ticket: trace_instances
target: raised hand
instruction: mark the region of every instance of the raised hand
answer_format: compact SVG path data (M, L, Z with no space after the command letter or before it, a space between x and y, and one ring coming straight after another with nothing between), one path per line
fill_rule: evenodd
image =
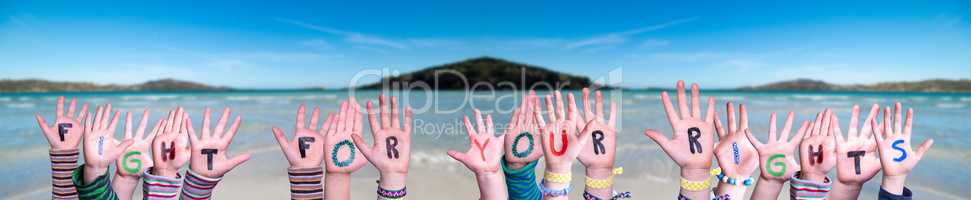
M759 180L751 196L752 199L777 199L784 183L790 179L800 168L793 152L800 143L808 129L810 125L809 121L804 121L794 136L790 140L789 138L794 118L794 112L788 112L785 123L781 132L777 133L777 118L776 113L771 113L769 123L770 125L768 133L769 137L767 143L762 143L748 131L745 134L756 150L759 154L759 162L761 171Z
M188 115L181 106L170 111L166 119L160 119L162 125L152 144L153 160L154 164L151 173L158 176L177 177L180 169L190 158L190 150L188 138L189 126Z
M81 123L86 117L88 108L88 104L84 104L76 116L74 115L77 101L75 98L72 98L69 104L67 113L64 110L64 97L60 95L57 99L55 115L55 123L50 125L47 122L39 113L35 114L35 117L42 131L50 145L52 150L62 150L77 149L77 146L80 144L84 129Z
M589 132L585 130L577 133L576 124L579 116L576 112L575 100L572 94L568 95L569 110L564 110L564 105L559 91L555 91L555 95L557 108L553 107L554 102L553 97L547 95L545 99L547 110L547 114L551 121L547 124L541 113L541 109L537 105L534 111L534 115L535 119L539 125L539 131L542 135L542 144L545 157L547 171L558 173L569 173L574 159L578 156L584 146L579 145L587 143L590 136Z
M835 141L830 128L833 115L831 109L827 109L823 112L817 114L816 119L812 124L812 126L808 133L804 137L800 145L800 159L802 179L818 182L823 182L826 178L826 176L835 165L836 161Z
M147 170L154 165L151 155L149 153L154 139L159 131L162 124L163 120L158 121L149 135L145 136L145 131L150 113L149 109L145 109L142 115L137 129L133 135L132 128L132 113L126 112L125 133L124 138L133 142L129 148L125 149L123 155L116 160L116 165L117 173L122 176L139 177Z
M915 152L911 147L912 126L913 118L913 108L908 109L903 127L901 126L902 122L901 113L902 106L899 102L895 104L893 121L891 121L889 107L884 110L883 124L878 124L875 119L871 122L873 131L877 144L877 148L880 154L880 159L883 171L883 177L882 188L894 194L903 194L904 185L906 177L918 163L933 144L933 139L929 138L924 141Z
M616 146L616 125L617 107L615 102L610 102L610 114L608 119L604 119L603 102L601 91L595 91L595 107L591 106L588 87L582 90L583 96L584 111L580 121L587 122L587 127L581 128L591 133L583 133L591 136L593 141L582 143L583 147L578 159L587 169L601 169L610 172L614 165Z
M360 136L362 129L362 116L359 105L352 96L349 100L341 103L341 109L336 117L328 116L321 132L326 141L324 145L327 151L327 158L324 159L326 164L326 171L329 173L351 173L361 168L367 163L367 159L363 155L362 150L358 149L351 139L352 135Z
M228 146L236 134L242 118L238 114L232 124L226 130L227 121L231 113L231 108L225 107L214 130L210 128L211 109L206 108L204 112L201 133L201 137L197 136L191 124L191 118L186 118L185 122L189 129L187 129L191 146L191 150L190 169L194 172L203 176L212 178L221 177L228 172L242 164L250 158L250 154L241 154L228 159Z
M673 137L669 139L665 136L655 130L649 129L645 130L645 135L649 137L661 146L662 149L683 169L695 169L706 172L710 169L713 153L714 137L714 99L709 96L706 115L702 119L698 84L692 84L691 93L692 91L692 107L688 107L688 100L685 93L684 81L678 81L677 86L679 112L675 110L666 91L661 94L663 104L673 131Z
M316 131L319 118L320 109L316 106L312 113L309 127L305 125L305 111L306 109L304 105L300 105L297 111L294 139L290 140L287 139L284 132L279 128L275 126L271 129L282 151L289 162L291 168L319 168L324 157L324 149L323 145L319 145L324 139L324 135ZM327 121L331 120L329 116Z
M758 158L756 149L750 141L744 137L751 134L748 125L748 117L746 109L743 104L739 104L739 118L737 126L736 124L734 108L732 102L727 103L728 128L727 132L723 129L719 118L715 116L715 126L720 140L716 146L714 152L719 165L724 175L730 177L738 179L739 183L752 174L758 166ZM775 116L772 116L773 121ZM774 130L769 131L774 133Z
M465 153L452 150L448 150L448 155L454 159L462 163L468 168L476 174L491 173L498 173L500 168L500 159L503 153L503 144L498 142L499 137L495 136L495 132L491 115L487 115L484 123L479 110L475 108L474 113L477 126L473 127L467 115L464 120L467 131L469 137L470 145L469 149Z
M838 118L834 115L833 118L833 136L836 144L837 172L838 181L845 184L861 185L872 178L881 168L880 161L876 153L876 140L872 140L873 134L871 125L876 116L879 111L879 106L875 104L871 107L870 112L864 121L862 128L858 128L858 118L860 110L859 106L855 105L853 106L848 129L847 137L843 137L839 124Z
M541 142L536 140L543 137L537 129L535 119L532 115L538 103L538 99L532 90L528 95L524 95L522 104L514 111L504 135L505 159L509 166L517 169L539 159L543 154Z
M116 127L120 112L116 111L112 118L111 109L111 103L104 106L98 106L96 115L93 120L89 115L85 121L84 139L84 156L85 160L84 171L85 174L84 181L88 183L94 180L99 176L105 174L112 161L113 161L126 149L132 144L132 140L126 140L120 142L114 138Z
M367 106L367 112L372 134L374 145L368 145L360 135L351 135L355 145L360 148L363 154L371 164L377 168L381 175L379 182L381 188L392 190L405 188L405 181L409 166L410 156L410 142L412 122L412 109L408 106L405 107L404 120L402 123L399 116L398 101L395 96L390 97L390 103L385 95L379 95L380 111L380 122L378 119L378 113L373 111L373 103L369 100Z

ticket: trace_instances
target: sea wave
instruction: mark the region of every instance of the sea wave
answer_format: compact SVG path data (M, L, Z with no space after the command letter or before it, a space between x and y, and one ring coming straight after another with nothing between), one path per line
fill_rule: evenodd
M940 108L964 108L965 106L965 104L961 103L937 103L935 106L935 107Z
M36 104L32 103L8 103L5 105L9 108L22 109L30 108L34 108Z

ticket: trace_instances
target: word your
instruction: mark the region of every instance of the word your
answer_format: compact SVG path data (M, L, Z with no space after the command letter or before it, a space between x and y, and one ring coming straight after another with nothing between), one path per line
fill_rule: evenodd
M892 145L891 145L894 150L897 150L901 152L901 155L892 159L896 162L900 162L906 159L907 157L907 153L904 148L899 147L899 145L904 143L904 140L900 139L893 141Z
M211 171L213 168L213 154L214 154L218 153L218 149L202 149L200 153L203 154L207 155L207 169Z
M163 141L161 145L162 147L162 149L161 150L163 155L162 156L162 160L165 161L175 159L176 154L175 150L174 141L170 141L169 143L169 147L166 147L165 143ZM164 154L168 154L167 156Z
M349 165L354 161L356 154L356 148L352 142L346 139L341 141L333 147L331 154L331 159L335 166L340 167L345 167ZM347 146L349 150L349 158L345 160L341 161L338 160L338 155L339 149L344 146Z
M512 151L513 155L519 158L524 158L528 156L534 149L534 139L532 135L527 132L523 132L516 136L512 145ZM517 149L519 143L521 138L525 138L527 139L529 144L524 152L519 152Z
M306 156L306 150L310 148L310 143L314 143L315 142L315 138L311 137L299 137L298 140L298 145L299 151L301 158L305 158Z
M848 157L852 157L854 159L855 173L856 174L858 175L861 174L860 159L861 161L860 157L865 155L865 151L850 151L846 153Z
M772 154L766 161L766 166L771 166L766 168L766 171L771 175L776 177L780 177L784 175L787 170L787 165L784 159L785 159L785 155L783 154Z
M122 166L124 170L130 174L137 174L141 171L142 163L141 159L136 158L132 158L130 159L131 156L137 156L141 155L141 152L137 151L129 151L123 156L122 161ZM134 167L130 166L129 163L134 163Z
M491 138L487 139L484 144L480 143L479 140L474 137L472 137L472 140L475 145L480 151L480 156L483 161L485 161L484 152L484 147L489 144L489 143L491 140Z
M740 154L739 149L737 143L738 142L733 142L732 144L733 158L734 162L736 165L740 163Z
M399 153L396 147L397 147L398 143L398 139L394 136L390 136L386 139L387 157L390 159L398 159L399 157Z
M810 158L809 160L811 165L814 165L818 163L822 163L823 161L822 145L817 145L818 149L817 151L812 150L814 149L812 145L810 143L809 148L809 152ZM815 163L814 161L815 159Z
M594 148L594 152L596 155L605 154L606 152L605 145L601 142L605 139L604 134L601 130L594 130L592 134Z
M560 149L555 148L555 144L554 140L555 136L553 132L550 132L549 137L549 141L548 141L550 149L553 155L558 156L562 156L566 151L568 147L568 143L567 132L566 130L562 130L561 136L562 140L561 138L562 145Z
M59 137L60 141L64 142L64 135L68 133L68 128L72 128L73 125L69 123L59 123L58 125L57 123Z
M695 127L692 127L688 129L688 131L689 147L692 154L698 153L702 153L703 151L702 147L699 141L698 140L701 136L701 132L699 128Z

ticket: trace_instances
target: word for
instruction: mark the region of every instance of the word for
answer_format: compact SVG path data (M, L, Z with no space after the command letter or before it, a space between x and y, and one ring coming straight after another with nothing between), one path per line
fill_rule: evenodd
M785 155L783 154L772 154L766 161L766 167L767 165L766 171L771 175L776 177L780 177L784 175L787 170L787 165L785 161Z
M472 137L472 140L475 145L480 151L480 156L483 162L484 160L485 162L484 151L484 147L489 144L489 143L491 140L491 138L487 139L484 144L480 143L479 140L474 137Z
M846 153L848 157L852 157L854 160L855 174L859 175L860 174L861 174L860 160L862 160L859 158L865 155L865 151L850 151Z
M738 142L733 142L732 145L733 158L734 162L736 165L740 163L740 154L739 149L737 143Z
M331 155L331 159L335 166L340 167L345 167L350 165L354 160L356 156L356 148L350 140L346 140L346 139L341 141L332 148ZM349 158L339 162L338 157L339 149L344 146L347 146L349 150Z
M823 161L822 145L817 145L818 149L817 151L814 151L813 145L810 144L809 147L809 152L810 158L809 160L811 165L814 165L818 163L822 163ZM815 159L815 163L814 161Z
M162 156L162 160L165 161L175 159L176 153L174 143L174 141L170 141L169 143L169 147L166 147L166 146L164 142L162 142L161 146ZM167 157L166 155L167 153Z
M390 159L398 159L399 157L399 153L396 147L397 147L398 143L398 139L394 136L390 136L385 139L386 142L387 156Z
M523 132L516 136L512 145L512 151L513 155L519 158L524 158L528 156L534 149L534 139L532 135L527 132ZM525 151L521 152L517 150L518 145L520 141L523 137L527 139L529 144L526 149Z
M893 149L901 152L901 155L892 159L896 162L900 162L906 159L907 157L907 153L904 148L899 147L899 145L904 143L904 140L900 139L893 141L892 146Z
M68 133L68 128L72 128L73 125L69 123L59 123L58 125L57 123L59 137L60 141L64 142L64 135Z
M548 141L550 150L554 156L562 156L566 151L568 147L568 144L567 131L562 129L561 138L562 147L558 150L556 149L554 140L555 136L553 132L550 132Z
M200 153L203 154L205 154L207 157L207 169L211 171L213 168L213 154L214 154L218 153L218 149L202 149Z
M695 127L692 127L688 129L688 131L689 147L692 154L698 153L702 153L703 151L702 147L699 141L698 140L701 136L701 132L699 128Z
M310 143L314 143L315 142L315 138L311 137L299 137L298 140L298 145L299 151L301 158L305 158L306 156L306 152L310 147Z
M600 130L596 130L592 132L593 143L594 147L594 152L596 155L605 154L606 152L605 146L602 142L605 138L604 133Z
M141 171L142 163L141 159L135 158L131 158L129 157L136 156L140 156L142 152L136 151L129 151L123 156L122 160L122 164L123 170L124 170L130 174L137 174ZM133 166L129 165L129 163L133 163L135 165Z

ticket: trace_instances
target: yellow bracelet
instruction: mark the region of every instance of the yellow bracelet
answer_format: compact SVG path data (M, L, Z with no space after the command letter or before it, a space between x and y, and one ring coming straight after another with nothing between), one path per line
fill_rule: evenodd
M555 183L569 183L572 179L572 177L570 173L558 173L547 171L546 171L544 175L544 179L548 182Z
M617 167L619 168L614 168L611 175L606 179L594 179L590 177L586 177L585 185L590 188L595 189L604 189L609 188L612 186L613 182L613 178L615 175L619 175L623 173L623 168L621 167Z
M692 181L682 178L681 179L681 188L688 191L700 191L705 190L710 188L711 184L710 180L712 179L709 177L702 181ZM715 168L710 171L711 176L712 175L720 173L721 169L719 168Z

